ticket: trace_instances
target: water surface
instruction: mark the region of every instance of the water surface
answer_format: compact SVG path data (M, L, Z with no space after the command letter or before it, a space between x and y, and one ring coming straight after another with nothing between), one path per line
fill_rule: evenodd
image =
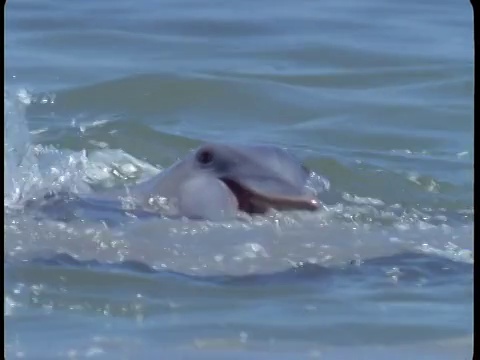
M10 0L5 8L5 151L4 196L5 342L7 358L210 359L374 358L471 359L473 299L473 17L470 3L445 0L432 4L426 0L396 3L388 0L272 2L235 1L106 1ZM182 220L135 220L115 228L87 221L65 224L21 213L23 201L51 190L94 191L147 179L206 140L276 144L296 153L315 173L310 180L325 208L316 213L274 213L241 221L217 223Z

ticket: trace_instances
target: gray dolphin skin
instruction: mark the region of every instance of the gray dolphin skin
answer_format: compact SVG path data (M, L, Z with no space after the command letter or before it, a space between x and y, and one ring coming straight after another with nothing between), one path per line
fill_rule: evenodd
M41 210L61 220L67 221L73 218L89 218L113 220L114 213L122 212L127 215L138 217L160 216L172 218L179 217L217 221L235 218L241 212L249 214L265 214L269 209L282 210L302 210L315 211L319 206L318 201L312 192L305 185L311 172L288 152L279 147L267 145L231 145L215 143L207 143L190 153L186 157L147 181L129 187L108 191L104 193L83 195L62 193L48 194L42 201Z

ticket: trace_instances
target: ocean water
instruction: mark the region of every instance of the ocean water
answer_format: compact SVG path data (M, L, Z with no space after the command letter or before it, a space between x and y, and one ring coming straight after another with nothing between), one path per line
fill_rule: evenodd
M274 2L270 1L166 0L112 1L9 0L5 6L4 163L4 309L6 358L47 359L469 359L473 352L473 13L470 3L450 0L396 2L388 0ZM242 221L220 222L157 219L144 221L137 219L115 228L88 221L63 223L22 213L24 201L51 190L92 191L137 182L164 169L202 143L211 140L275 144L293 151L314 173L310 180L324 206L317 213L271 213Z

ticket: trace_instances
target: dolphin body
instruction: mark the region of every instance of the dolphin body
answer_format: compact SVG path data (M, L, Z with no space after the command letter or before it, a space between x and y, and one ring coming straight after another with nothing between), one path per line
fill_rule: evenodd
M135 217L165 217L170 218L185 217L191 219L219 221L235 218L241 212L249 214L265 214L269 209L284 210L302 210L315 211L319 206L316 196L305 185L311 172L288 152L279 147L267 145L230 145L215 143L207 143L190 153L186 157L147 181L131 186L95 194L76 194L65 192L49 193L40 201L30 201L27 205L38 209L49 217L64 221L76 219L94 219L114 223L118 221L119 214Z

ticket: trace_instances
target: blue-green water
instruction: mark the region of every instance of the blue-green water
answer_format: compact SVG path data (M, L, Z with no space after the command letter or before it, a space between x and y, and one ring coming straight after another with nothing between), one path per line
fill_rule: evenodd
M276 2L272 1L106 1L10 0L5 8L5 185L4 189L5 349L6 358L215 359L389 358L448 359L471 358L473 310L473 12L469 3L450 0L393 2L389 0ZM20 214L22 200L53 190L91 191L148 178L206 140L277 144L293 151L316 173L310 180L325 208L316 213L281 213L225 223L173 220L135 221L115 229L87 221L65 224Z

